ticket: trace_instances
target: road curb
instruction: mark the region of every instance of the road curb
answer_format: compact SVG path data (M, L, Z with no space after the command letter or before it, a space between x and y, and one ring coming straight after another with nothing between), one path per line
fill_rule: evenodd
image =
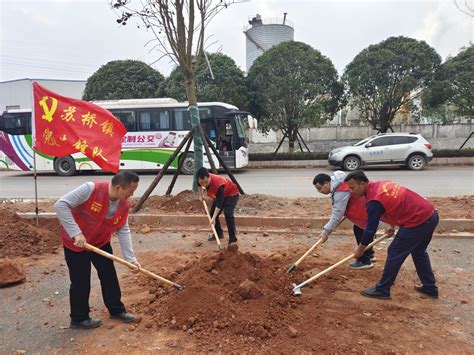
M259 231L258 227L273 228L287 228L290 230L299 228L316 229L321 229L327 221L327 218L295 217L261 217L240 215L235 217L236 223L238 227L254 228ZM137 224L148 224L152 225L157 223L165 225L170 224L184 226L208 226L208 218L204 215L165 214L137 213L129 215L129 222ZM469 232L474 230L474 219L441 219L438 226L437 231L445 235L463 237L474 237L474 233ZM40 213L39 217L48 219L57 218L55 213ZM35 213L17 213L20 218L35 218ZM352 228L352 224L346 220L341 225L340 230ZM225 225L225 219L221 218L223 225Z
M327 159L321 160L316 159L312 160L276 160L254 161L250 160L247 168L307 168L328 167L330 166ZM470 166L474 165L474 157L453 157L449 158L433 158L433 160L427 164L429 166Z

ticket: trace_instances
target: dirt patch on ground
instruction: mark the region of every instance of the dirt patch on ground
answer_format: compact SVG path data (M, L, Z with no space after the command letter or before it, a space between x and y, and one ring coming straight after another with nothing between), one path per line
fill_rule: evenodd
M303 197L293 198L278 197L274 196L259 194L250 194L248 195L242 195L236 207L236 214L244 215L273 216L293 216L316 217L328 217L331 212L331 203L330 198ZM164 213L169 213L202 214L202 203L198 201L196 196L190 189L173 196L151 196L142 207L142 211ZM474 218L474 196L470 195L465 196L447 197L435 197L427 198L439 209L441 218L465 218L470 219ZM133 203L137 203L139 199L133 199Z
M13 212L6 208L0 208L0 258L6 257L27 256L49 252L56 252L60 244L60 232L58 220L44 219L39 219L39 227L36 227L35 219L23 219L19 217Z
M373 285L380 275L380 270L353 271L343 267L337 269L315 283L303 289L303 295L298 297L292 295L292 283L298 283L309 277L309 273L299 270L289 275L284 272L304 250L292 249L277 254L263 255L224 251L209 252L200 256L194 255L187 259L177 259L170 256L160 260L151 252L144 260L148 266L161 271L180 284L185 285L185 289L180 291L143 279L133 285L126 283L134 289L127 292L142 295L141 299L132 305L134 311L145 316L135 331L174 331L177 338L191 338L196 351L213 352L272 353L311 352L349 353L380 352L448 352L467 351L466 342L457 342L451 337L449 342L443 341L449 333L448 321L439 311L435 301L420 298L413 290L413 279L405 273L397 278L397 287L393 296L402 298L403 302L386 302L368 299L355 292L363 285ZM329 260L309 257L302 270L321 270L331 265ZM172 270L162 265L181 265ZM148 290L148 296L143 297L143 289ZM395 328L397 336L391 336Z
M7 259L0 259L0 287L4 287L24 281L26 278L25 274L21 271L19 267L12 262L11 260Z
M249 194L241 196L236 208L236 215L269 216L327 217L331 214L331 203L330 198L310 197L300 197L294 198L282 197L260 194ZM195 214L204 214L202 204L197 198L196 194L189 190L185 190L176 195L164 196L151 196L144 204L140 212L154 213ZM469 195L450 197L427 197L438 209L441 218L457 218L474 219L474 195ZM16 202L7 204L10 211L25 212L34 212L34 202ZM41 200L39 204L39 212L54 212L53 207L55 200ZM140 199L136 197L130 200L134 206Z

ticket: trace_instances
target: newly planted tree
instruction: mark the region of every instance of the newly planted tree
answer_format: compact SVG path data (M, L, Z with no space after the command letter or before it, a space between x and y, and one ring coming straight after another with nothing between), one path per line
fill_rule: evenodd
M184 77L186 96L189 103L188 109L190 113L191 121L194 131L193 137L194 143L194 161L195 173L203 164L203 152L200 126L199 111L197 106L196 87L196 65L204 50L205 30L209 23L219 11L226 8L234 1L230 0L112 0L111 5L119 14L118 23L125 25L133 18L139 19L139 24L152 33L152 38L149 43L162 54L158 60L162 57L168 57L179 67ZM167 163L140 201L135 210L139 209L144 201L156 186L167 168ZM194 173L193 190L197 191L197 177ZM178 153L184 145L179 146ZM169 157L174 159L176 155Z
M273 47L261 55L254 63L248 73L248 83L250 99L250 110L259 120L260 131L267 132L271 129L281 129L289 139L289 153L294 152L294 146L301 128L318 126L334 116L339 107L342 90L335 67L329 59L305 43L289 41Z

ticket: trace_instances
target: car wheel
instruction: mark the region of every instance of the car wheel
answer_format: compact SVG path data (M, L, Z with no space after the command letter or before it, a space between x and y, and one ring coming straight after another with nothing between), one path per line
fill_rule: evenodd
M181 159L185 159L184 160L181 170L181 174L182 173L186 175L190 175L194 174L194 167L195 163L194 158L194 154L192 153L187 153L186 156L182 156Z
M343 164L344 169L348 171L352 171L357 170L360 166L361 164L360 159L354 156L349 156L344 159Z
M55 159L54 164L54 169L57 174L61 176L71 176L75 174L76 172L76 168L74 159L70 156L65 156L67 157L60 157Z
M415 154L413 155L412 155L408 158L407 165L410 170L415 170L415 171L424 169L424 167L426 163L425 157L423 155L419 154Z

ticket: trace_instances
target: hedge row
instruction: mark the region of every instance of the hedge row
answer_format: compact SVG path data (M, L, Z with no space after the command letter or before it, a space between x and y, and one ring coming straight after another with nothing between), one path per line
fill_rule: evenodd
M257 153L249 154L249 160L251 161L290 160L328 160L328 152L310 152L312 153L304 152L297 152L293 154L283 153L278 153L274 158L272 153ZM434 157L438 158L459 157L474 157L474 149L465 149L461 150L453 149L442 149L438 150L433 150Z

